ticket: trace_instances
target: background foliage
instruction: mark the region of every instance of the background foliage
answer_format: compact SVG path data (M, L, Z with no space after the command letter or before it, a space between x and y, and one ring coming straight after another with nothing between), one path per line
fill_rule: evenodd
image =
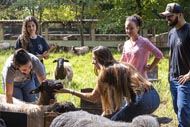
M108 33L106 34L114 33L124 33L124 23L126 16L136 13L142 16L145 22L145 28L150 29L156 25L157 29L157 33L166 32L168 28L165 23L163 23L165 19L160 18L158 13L165 10L167 3L172 2L177 2L181 4L184 8L185 16L188 22L190 18L190 1L184 0L166 0L168 1L162 0L100 0L102 1L96 0L3 0L0 7L0 19L23 19L29 15L33 15L38 18L40 22L46 20L56 20L65 21L77 19L99 19L100 21L97 25L97 33Z

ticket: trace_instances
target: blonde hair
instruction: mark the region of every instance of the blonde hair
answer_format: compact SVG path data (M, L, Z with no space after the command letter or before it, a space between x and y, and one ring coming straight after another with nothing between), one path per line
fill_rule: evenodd
M132 95L136 94L135 95L144 93L144 92L149 90L151 86L151 83L141 76L141 75L133 66L129 64L116 63L106 68L103 68L100 72L98 79L99 89L99 91L101 95L103 111L105 111L106 114L111 114L116 111L120 109L122 107L122 103L123 97L126 97L126 100L128 104L130 104Z

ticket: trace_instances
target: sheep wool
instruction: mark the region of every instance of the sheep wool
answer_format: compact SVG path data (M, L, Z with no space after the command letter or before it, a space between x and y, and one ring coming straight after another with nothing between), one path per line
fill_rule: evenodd
M80 110L82 111L77 111L69 112L62 114L56 117L52 122L50 126L51 127L159 127L159 123L158 123L157 119L149 115L144 115L135 117L131 123L124 122L112 121L102 116L96 115L91 114L85 111ZM79 117L80 116L82 117Z

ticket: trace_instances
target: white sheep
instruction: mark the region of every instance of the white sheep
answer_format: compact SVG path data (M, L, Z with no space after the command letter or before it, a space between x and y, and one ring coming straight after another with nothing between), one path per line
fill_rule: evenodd
M0 43L0 50L6 50L11 48L11 44L6 42L2 43Z
M43 119L44 112L46 112L47 111L49 106L41 106L34 104L27 103L19 100L13 97L13 104L6 103L6 99L5 95L0 94L0 110L2 111L17 112L22 113L26 113L27 115L27 127L43 127L44 125L44 117Z
M68 60L66 60L63 58L59 58L55 60L54 59L53 63L57 62L56 69L55 67L54 75L56 80L60 80L64 83L67 83L72 81L73 75L73 70L71 65Z
M49 105L50 103L50 99L54 99L54 90L58 90L62 88L63 88L63 84L58 81L54 80L47 79L42 82L42 83L39 87L31 91L32 95L33 94L40 92L40 96L38 101L38 105L36 104L28 103L17 99L13 97L13 104L6 103L6 96L1 94L0 95L0 111L4 111L22 113L26 113L27 115L27 127L44 127L44 113L50 111L58 112L61 113L69 111L73 111L75 110L75 106L70 102L59 103L55 103L51 105Z
M14 112L19 113L23 113L27 114L27 127L44 127L44 113L47 112L54 112L61 113L78 110L73 104L74 103L69 102L55 103L51 105L38 105L30 103L25 102L17 99L13 97L13 104L6 103L6 99L5 95L1 94L0 95L0 111Z
M64 113L56 117L52 122L50 126L51 127L160 127L159 123L157 119L158 118L153 117L149 115L144 115L135 117L131 123L124 122L112 121L104 117L98 115L94 115L82 110L80 111L75 111Z
M81 55L89 52L89 47L88 46L76 47L73 46L72 49L72 51L74 54Z

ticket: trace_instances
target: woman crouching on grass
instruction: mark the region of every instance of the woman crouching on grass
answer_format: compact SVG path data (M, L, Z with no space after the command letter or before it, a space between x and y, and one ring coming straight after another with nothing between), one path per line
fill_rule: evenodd
M154 112L158 107L160 103L160 99L158 94L149 81L142 77L135 68L131 65L117 62L113 57L110 50L106 47L102 46L98 46L93 49L92 54L93 59L92 63L94 64L95 74L99 77L96 85L92 92L88 93L77 92L73 90L64 88L56 92L61 93L68 93L72 94L81 98L93 102L97 102L100 98L102 102L103 112L102 116L110 116L111 120L120 121L125 121L127 122L132 121L133 118L139 115L146 114L150 114ZM122 102L124 96L127 104L122 108Z

